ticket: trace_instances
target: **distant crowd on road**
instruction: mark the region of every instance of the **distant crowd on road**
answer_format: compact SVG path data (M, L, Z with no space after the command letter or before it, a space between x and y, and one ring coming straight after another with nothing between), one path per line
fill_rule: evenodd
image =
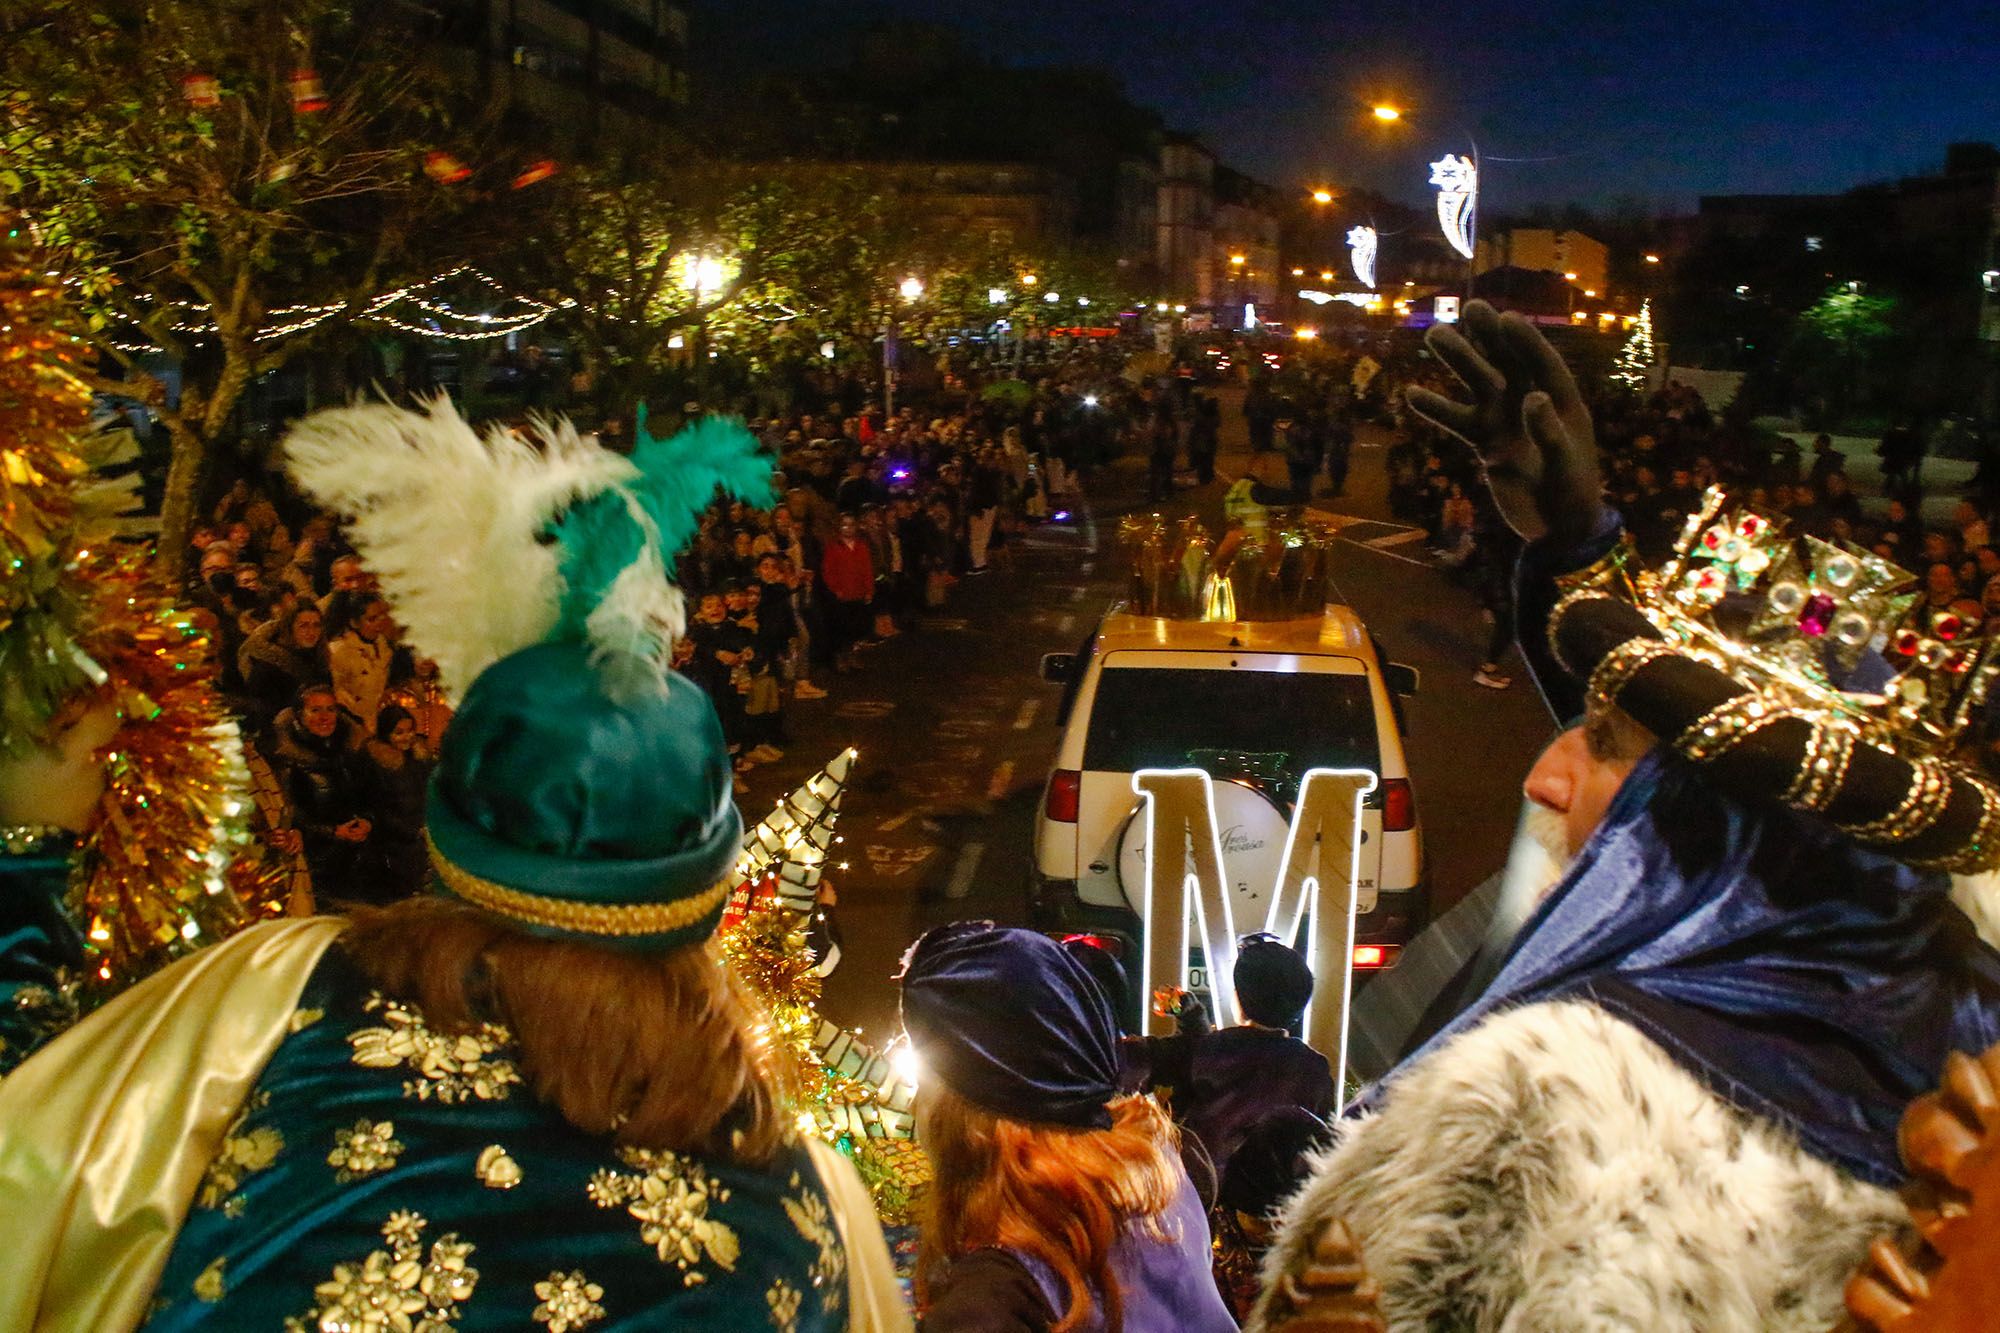
M951 607L954 585L1006 565L1017 539L1034 523L1069 520L1084 478L1124 440L1133 403L1115 356L1086 353L1015 376L947 376L938 390L886 418L861 384L831 381L805 408L749 422L776 458L779 502L768 510L718 502L704 514L696 541L678 559L677 577L688 598L689 631L678 645L675 666L712 698L739 772L783 757L787 708L827 697L834 678L856 669L868 649ZM240 718L258 801L261 835L290 865L294 900L391 901L417 892L430 870L422 836L424 793L450 710L434 665L404 641L392 607L330 516L316 512L278 476L238 479L195 531L190 599L214 622L220 688ZM607 422L598 438L620 448L624 423Z

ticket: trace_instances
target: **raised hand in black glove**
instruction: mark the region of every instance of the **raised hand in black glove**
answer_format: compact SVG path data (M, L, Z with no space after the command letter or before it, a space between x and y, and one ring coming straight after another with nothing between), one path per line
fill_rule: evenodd
M1527 541L1548 537L1566 546L1591 535L1602 508L1602 486L1590 416L1566 363L1535 327L1517 313L1499 314L1486 302L1468 302L1460 326L1433 325L1426 344L1465 383L1474 401L1465 404L1417 386L1405 395L1413 411L1470 444L1483 463L1495 503L1510 526Z

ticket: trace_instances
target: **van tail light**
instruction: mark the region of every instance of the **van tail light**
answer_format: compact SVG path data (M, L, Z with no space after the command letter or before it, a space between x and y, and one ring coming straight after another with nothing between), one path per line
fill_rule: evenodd
M1416 812L1413 791L1408 779L1386 779L1382 785L1383 832L1400 832L1414 829L1416 822Z
M1045 814L1047 819L1056 822L1075 823L1079 817L1081 773L1076 770L1057 770L1052 773L1047 792Z
M1400 945L1361 944L1353 947L1353 965L1356 970L1370 970L1386 968L1394 965L1400 952Z

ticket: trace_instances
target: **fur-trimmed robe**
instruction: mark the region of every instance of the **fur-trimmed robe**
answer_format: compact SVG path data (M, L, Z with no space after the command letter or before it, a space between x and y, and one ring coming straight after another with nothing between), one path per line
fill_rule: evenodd
M1587 1001L1538 1002L1496 1014L1396 1076L1377 1115L1349 1122L1288 1206L1266 1267L1265 1297L1247 1327L1261 1330L1278 1275L1299 1270L1319 1224L1336 1215L1348 1223L1381 1290L1390 1329L1555 1333L1605 1329L1698 1333L1820 1333L1839 1317L1843 1284L1874 1237L1904 1225L1906 1216L1893 1193L1856 1180L1807 1153L1777 1128L1739 1112L1707 1089L1639 1031Z

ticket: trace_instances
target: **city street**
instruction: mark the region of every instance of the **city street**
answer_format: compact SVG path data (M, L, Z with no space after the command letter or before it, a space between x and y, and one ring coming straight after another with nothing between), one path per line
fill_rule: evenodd
M787 758L749 773L750 794L740 801L748 822L847 744L860 754L843 809L834 881L845 953L826 990L829 1018L881 1034L895 1024L893 976L903 950L925 927L963 917L1026 920L1034 816L1059 733L1054 717L1059 691L1037 676L1040 654L1074 648L1123 590L1124 569L1115 542L1118 515L1144 507L1137 460L1124 460L1100 472L1073 522L1033 529L994 573L959 584L946 611L926 617L919 629L867 651L861 671L832 681L828 699L789 707ZM1355 452L1347 497L1318 499L1314 514L1339 530L1337 585L1393 658L1420 669L1423 689L1408 711L1407 750L1422 818L1437 911L1449 906L1500 866L1518 810L1520 780L1553 726L1517 658L1508 664L1513 687L1495 692L1471 683L1487 631L1474 597L1453 585L1427 560L1420 532L1387 520L1382 432L1365 430ZM1248 457L1235 395L1224 394L1224 450L1214 485L1182 492L1171 508L1219 519L1221 490Z

